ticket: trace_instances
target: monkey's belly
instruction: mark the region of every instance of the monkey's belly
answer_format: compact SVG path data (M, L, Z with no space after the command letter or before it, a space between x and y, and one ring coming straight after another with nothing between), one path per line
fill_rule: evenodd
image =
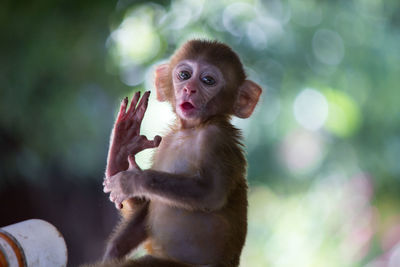
M188 263L195 264L206 264L215 263L221 260L224 256L223 252L226 245L227 238L227 234L229 227L228 223L223 217L216 214L196 211L190 211L177 208L153 201L151 203L149 220L150 232L152 243L152 247L155 253Z

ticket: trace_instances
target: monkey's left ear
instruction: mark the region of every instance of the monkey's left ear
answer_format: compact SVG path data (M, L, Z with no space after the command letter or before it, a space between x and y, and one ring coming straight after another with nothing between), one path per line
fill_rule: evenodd
M250 80L245 80L243 84L239 87L238 97L235 104L234 109L234 115L235 115L240 118L248 118L253 112L261 94L262 90L260 86L254 82Z
M157 96L157 100L161 102L166 101L168 98L168 89L169 91L171 86L169 83L170 80L169 75L169 64L162 64L158 66L157 65L155 72L155 84Z

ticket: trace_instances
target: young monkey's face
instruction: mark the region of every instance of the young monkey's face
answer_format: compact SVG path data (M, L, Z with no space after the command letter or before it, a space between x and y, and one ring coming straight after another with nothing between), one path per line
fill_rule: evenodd
M176 65L172 72L172 78L175 96L175 105L176 111L179 117L190 126L194 126L209 116L209 112L207 109L207 103L217 95L225 85L225 81L222 72L215 66L204 61L196 60L183 60Z

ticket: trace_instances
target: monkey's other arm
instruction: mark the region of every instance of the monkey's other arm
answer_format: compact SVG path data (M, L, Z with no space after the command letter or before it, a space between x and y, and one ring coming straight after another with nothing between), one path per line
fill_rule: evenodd
M143 150L156 147L161 143L161 136L156 136L153 140L149 140L144 136L140 135L140 127L146 110L148 105L148 99L151 91L144 92L144 94L138 105L137 104L140 97L140 92L136 92L131 102L130 106L127 111L128 98L126 98L122 101L118 115L110 139L110 146L108 154L106 172L106 178L128 169L128 155L134 155Z
M129 158L131 167L126 171L121 172L105 180L104 185L104 192L110 193L110 200L118 206L123 200L133 197L143 197L147 199L161 201L171 205L187 209L202 210L215 210L222 207L225 204L228 194L233 186L229 170L236 169L226 165L219 158L209 156L216 153L214 151L223 150L217 145L207 142L207 146L203 143L200 147L206 150L202 156L203 160L199 163L198 168L190 173L181 174L152 170L141 170L135 166L134 157ZM193 152L201 150L199 147L194 146L191 148ZM207 136L204 140L210 140Z

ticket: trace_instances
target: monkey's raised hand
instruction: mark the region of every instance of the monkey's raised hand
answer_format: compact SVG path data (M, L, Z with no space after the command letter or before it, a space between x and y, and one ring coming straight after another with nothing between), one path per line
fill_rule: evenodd
M161 136L155 136L154 140L149 140L144 136L140 135L140 127L146 110L148 105L148 99L151 91L144 92L144 95L137 106L140 96L140 92L136 92L131 102L129 109L127 111L128 99L127 97L122 101L118 115L111 135L110 146L108 154L106 173L106 179L111 176L128 168L128 155L134 155L143 150L156 147L161 143Z
M129 167L127 171L122 171L112 176L105 179L103 183L104 189L102 190L106 193L110 193L110 201L115 203L116 208L121 209L123 208L122 202L132 197L133 197L133 190L137 190L140 185L140 180L144 177L142 177L142 171L136 163L133 155L129 155L128 159L129 161Z

